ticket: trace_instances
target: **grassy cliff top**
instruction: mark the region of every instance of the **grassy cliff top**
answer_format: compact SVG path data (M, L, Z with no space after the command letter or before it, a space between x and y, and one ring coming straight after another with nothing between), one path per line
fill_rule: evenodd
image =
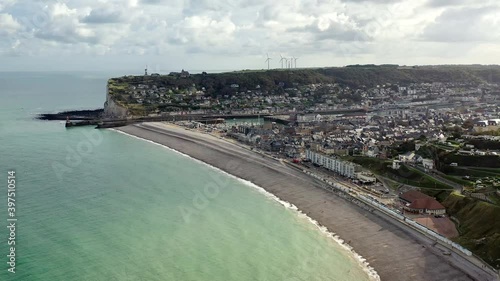
M459 229L460 235L456 240L462 245L481 257L486 261L498 269L500 269L500 207L474 199L454 194L451 194L443 203L449 214L457 218L460 222Z
M233 84L238 84L240 89L255 89L256 85L260 85L262 89L271 90L281 83L286 87L319 83L336 83L352 87L370 87L389 83L393 84L397 83L403 85L414 83L453 82L461 82L480 83L485 82L500 83L500 66L481 66L477 65L461 66L423 66L419 67L375 66L370 65L360 66L356 65L339 68L334 67L328 68L317 68L258 70L246 70L222 73L211 73L195 74L183 78L176 76L165 75L155 76L128 76L110 79L108 84L113 91L120 91L128 84L144 84L153 83L159 87L163 86L168 87L174 86L181 88L190 87L194 84L201 87L205 87L208 93L221 90Z

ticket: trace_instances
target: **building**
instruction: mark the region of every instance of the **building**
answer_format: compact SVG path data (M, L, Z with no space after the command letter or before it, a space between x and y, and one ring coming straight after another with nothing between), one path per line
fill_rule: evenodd
M415 157L416 157L415 153L411 151L404 154L399 155L399 161L405 163L411 162L415 162Z
M377 157L379 155L380 151L380 149L375 145L365 145L363 148L363 154L368 157Z
M499 126L500 124L500 119L492 119L487 121L489 126Z
M357 174L356 172L356 177L361 183L366 184L372 184L376 182L376 179L374 175L373 177L373 174L362 172L358 172Z
M434 161L431 159L424 159L426 158L422 159L422 164L424 168L430 170L434 169Z
M401 165L401 161L399 160L393 160L392 165L392 169L396 170L400 169Z
M427 195L415 190L411 190L400 195L399 197L402 202L405 206L404 207L405 210L412 213L422 214L437 215L444 215L446 212L446 208L435 199Z
M334 157L327 156L323 154L310 150L306 150L306 159L310 160L314 164L322 166L325 168L337 173L343 176L350 178L356 178L356 170L359 170L357 165L351 162L338 159Z

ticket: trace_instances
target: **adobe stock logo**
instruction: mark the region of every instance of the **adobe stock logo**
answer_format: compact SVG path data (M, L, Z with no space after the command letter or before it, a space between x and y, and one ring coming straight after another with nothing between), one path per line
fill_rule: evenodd
M103 140L103 136L101 131L96 129L86 130L82 131L82 133L85 138L77 143L75 147L66 146L67 155L62 163L57 161L52 162L52 166L53 170L60 182L63 178L64 174L72 172L74 168L78 167L82 163L84 158L89 157L93 152L95 147L99 146Z

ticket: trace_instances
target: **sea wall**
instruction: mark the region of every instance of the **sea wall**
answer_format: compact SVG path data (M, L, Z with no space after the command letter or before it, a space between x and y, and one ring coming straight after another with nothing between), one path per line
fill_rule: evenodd
M115 101L114 101L112 97L109 93L109 88L107 85L106 94L106 101L104 105L104 117L109 118L123 118L127 116L128 114L128 110L124 107L120 105Z

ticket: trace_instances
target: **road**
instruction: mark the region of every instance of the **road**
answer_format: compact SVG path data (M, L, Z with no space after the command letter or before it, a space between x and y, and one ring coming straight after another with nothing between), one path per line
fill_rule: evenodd
M459 184L449 180L435 173L430 173L425 169L424 168L417 165L410 165L410 167L416 169L421 172L425 174L430 177L439 182L450 186L454 188L453 189L459 192L460 194L461 192L462 194L463 186Z
M421 244L425 244L431 251L438 255L443 255L445 259L451 264L459 265L459 267L476 280L482 280L486 281L491 280L500 280L498 277L498 272L494 271L483 263L483 262L473 256L468 256L461 252L451 247L450 245L443 243L413 227L407 223L387 214L375 207L373 213L384 218L392 223L408 230L414 238L419 240ZM357 192L350 193L353 197L360 200L358 195L366 193L358 187L348 182L328 177L328 180L334 182L347 188L354 188ZM449 255L444 255L445 251L451 254Z

